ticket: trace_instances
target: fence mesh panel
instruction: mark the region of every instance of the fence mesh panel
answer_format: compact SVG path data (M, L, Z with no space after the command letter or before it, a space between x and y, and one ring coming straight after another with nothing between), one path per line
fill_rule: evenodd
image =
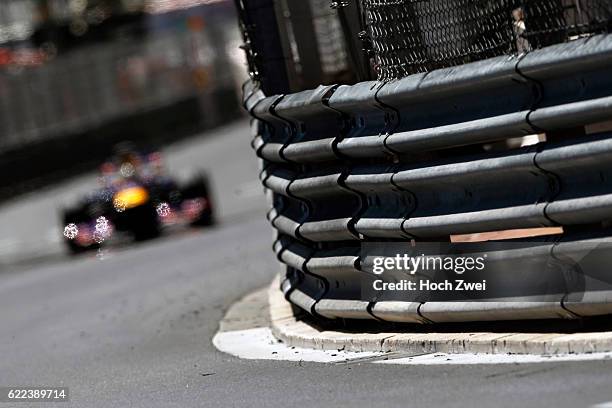
M435 69L452 66L510 53L528 51L532 49L567 41L583 36L609 31L612 26L612 0L527 0L523 1L509 0L362 0L368 35L374 55L374 63L379 79L386 80Z

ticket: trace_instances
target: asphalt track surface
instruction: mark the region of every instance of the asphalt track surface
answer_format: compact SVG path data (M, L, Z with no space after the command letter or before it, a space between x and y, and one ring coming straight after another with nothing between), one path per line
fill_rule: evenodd
M174 146L166 151L171 168L186 173L196 167L211 168L220 212L220 224L212 229L179 233L140 245L110 250L101 258L94 255L70 259L62 255L58 243L48 239L38 230L51 231L56 223L56 205L90 186L92 174L31 194L0 207L0 238L11 247L24 242L45 254L33 262L16 262L6 257L0 275L0 386L69 386L72 400L64 404L19 403L14 406L135 407L184 407L239 406L251 407L322 406L344 407L367 406L437 407L512 406L581 407L612 400L612 362L606 360L589 362L487 365L402 366L361 363L339 365L240 359L218 352L210 342L226 309L238 298L269 283L278 266L271 252L272 233L264 217L265 199L256 187L257 164L250 149L247 123L241 122Z

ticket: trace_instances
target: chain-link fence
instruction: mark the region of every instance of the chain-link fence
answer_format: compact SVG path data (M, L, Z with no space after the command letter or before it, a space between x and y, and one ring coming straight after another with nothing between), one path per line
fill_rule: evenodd
M524 1L508 0L363 0L368 35L371 41L379 79L390 79L511 53L522 52L574 39L581 36L608 31L612 25L612 2L608 0L528 0Z
M268 10L276 10L276 17L267 14L265 25L271 34L276 27L271 27L275 21L278 27L279 49L277 53L263 50L263 44L257 44L257 26L262 23L255 14L244 8L244 0L238 6L243 12L244 29L250 37L247 49L255 76L261 80L263 75L262 66L278 65L271 72L285 72L289 79L287 89L274 90L274 93L309 89L319 84L352 83L370 79L387 80L498 56L516 54L598 33L609 32L612 27L612 1L608 0L350 0L335 1L313 0L296 5L285 0L246 1L246 5L258 11L258 3L267 3ZM366 61L367 68L361 67L361 61Z

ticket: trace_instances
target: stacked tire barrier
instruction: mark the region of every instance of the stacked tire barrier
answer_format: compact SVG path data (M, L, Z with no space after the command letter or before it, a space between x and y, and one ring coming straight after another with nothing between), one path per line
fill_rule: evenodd
M501 299L467 302L407 302L385 299L385 294L364 298L360 283L370 261L367 243L448 242L452 235L528 228L561 227L564 233L525 243L528 257L536 253L570 260L594 243L609 243L612 236L612 136L604 124L612 118L612 35L599 35L515 56L503 56L419 74L388 82L364 82L353 85L328 85L292 94L266 96L253 80L244 86L244 105L253 118L253 147L262 164L261 181L270 193L272 207L267 217L277 232L274 251L287 270L281 287L289 301L318 317L372 319L413 323L538 318L571 318L612 313L612 290L590 290L591 281L609 281L606 267L612 259L610 246L598 247L600 264L591 266L579 300L573 301L570 293L562 293L552 302ZM513 140L529 135L546 135L546 142L510 149Z

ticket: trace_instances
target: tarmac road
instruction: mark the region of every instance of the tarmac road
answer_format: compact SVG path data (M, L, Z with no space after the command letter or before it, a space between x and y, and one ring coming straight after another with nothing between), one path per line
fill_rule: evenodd
M278 267L271 250L272 234L264 216L264 195L252 193L257 170L250 148L247 125L242 123L221 129L216 136L190 140L168 150L170 164L187 168L201 163L212 169L223 222L213 229L185 233L107 253L101 258L92 255L70 260L60 256L34 264L13 266L8 261L0 278L0 386L68 386L72 401L63 405L51 404L47 406L102 407L180 407L237 406L259 407L314 406L353 407L358 406L473 407L477 403L482 407L530 406L581 407L612 400L612 363L606 360L589 362L493 365L396 366L366 363L339 365L237 359L216 350L210 342L226 309L239 297L270 282ZM17 216L46 220L42 203L55 203L60 192L83 186L79 180L24 197L22 203L0 207L0 227L18 228ZM36 239L21 230L22 239ZM22 403L15 406L44 406Z

